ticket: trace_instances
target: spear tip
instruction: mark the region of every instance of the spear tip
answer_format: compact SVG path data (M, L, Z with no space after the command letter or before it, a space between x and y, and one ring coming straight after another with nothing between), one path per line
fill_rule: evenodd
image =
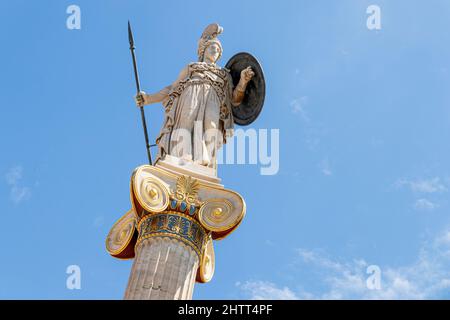
M130 45L130 49L132 47L134 47L134 41L132 32L131 27L130 21L128 19L128 37Z

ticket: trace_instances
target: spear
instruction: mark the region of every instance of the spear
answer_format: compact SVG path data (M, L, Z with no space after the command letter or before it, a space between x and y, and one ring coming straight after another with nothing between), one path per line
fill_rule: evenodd
M131 28L130 21L128 21L128 35L133 64L136 84L137 91L138 95L141 90L140 89L140 84L136 61L135 52L134 40ZM146 147L149 163L151 166L152 164L152 160L151 155L148 135L144 109L143 107L140 107L141 116L143 127L145 139Z

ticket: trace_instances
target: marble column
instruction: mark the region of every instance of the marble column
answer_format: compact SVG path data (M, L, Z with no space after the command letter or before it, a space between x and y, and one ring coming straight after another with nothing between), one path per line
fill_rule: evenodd
M140 242L136 248L136 255L125 294L125 299L140 300L191 300L193 292L199 260L197 253L189 246L175 238L163 237L151 237Z

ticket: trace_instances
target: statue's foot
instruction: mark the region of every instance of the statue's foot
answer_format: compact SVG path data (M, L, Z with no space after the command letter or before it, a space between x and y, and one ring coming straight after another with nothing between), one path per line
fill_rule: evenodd
M210 161L206 159L201 159L203 160L195 160L194 163L200 165L205 166L209 166L210 162Z

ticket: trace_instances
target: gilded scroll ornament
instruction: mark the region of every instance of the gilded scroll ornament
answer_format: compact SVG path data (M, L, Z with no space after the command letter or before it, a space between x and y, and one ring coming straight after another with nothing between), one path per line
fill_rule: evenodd
M233 206L231 202L225 199L209 199L204 202L199 211L198 218L200 223L208 230L215 232L219 232L228 230L239 224L243 217L243 213L233 209Z
M203 283L209 282L212 278L214 274L215 268L215 256L212 237L209 236L205 245L199 266L197 277L197 281Z
M130 258L135 255L133 250L128 250L130 245L132 247L132 241L135 233L136 223L134 212L130 210L114 224L109 233L106 240L106 246L108 253L115 257L122 258ZM130 251L131 253L124 252L126 251Z
M169 193L168 189L164 183L160 179L153 175L149 173L142 170L138 170L137 174L134 174L132 180L133 184L134 194L141 207L150 213L158 213L164 211L168 207L169 203Z

